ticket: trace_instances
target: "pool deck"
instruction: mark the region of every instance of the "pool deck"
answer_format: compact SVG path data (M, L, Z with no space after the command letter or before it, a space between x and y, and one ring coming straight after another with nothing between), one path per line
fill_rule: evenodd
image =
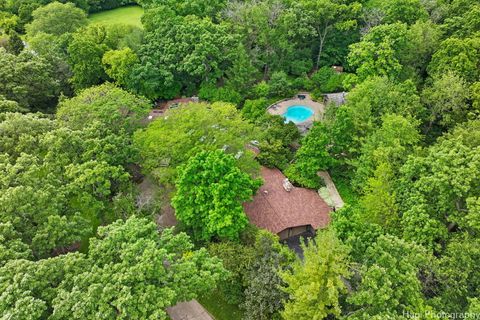
M297 126L303 131L302 129L306 130L311 127L314 121L318 121L322 120L325 110L324 104L313 100L312 99L309 93L301 92L296 95L292 98L282 100L275 103L270 106L267 110L270 114L275 115L282 115L286 112L288 108L292 106L299 105L306 106L312 109L314 112L313 116L304 122L296 123ZM305 96L305 98L300 100L299 95Z

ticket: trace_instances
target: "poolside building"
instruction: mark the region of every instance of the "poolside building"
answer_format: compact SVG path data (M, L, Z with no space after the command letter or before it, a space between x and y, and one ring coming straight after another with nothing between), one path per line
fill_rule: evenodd
M313 234L316 230L327 226L330 220L330 209L326 202L321 198L315 190L296 187L291 186L287 183L286 178L280 170L261 167L261 173L264 180L264 185L260 188L252 201L244 203L244 209L251 222L257 226L276 234L280 237L280 240L286 240L292 237L307 233Z

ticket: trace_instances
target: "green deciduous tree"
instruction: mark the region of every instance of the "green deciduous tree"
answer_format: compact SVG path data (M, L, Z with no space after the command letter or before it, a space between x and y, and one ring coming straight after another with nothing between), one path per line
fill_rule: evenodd
M50 65L47 60L28 51L21 52L18 56L8 53L2 48L0 48L0 77L2 80L0 83L0 92L6 99L18 102L21 107L36 111L40 110L45 111L50 111L55 106L57 98L59 94L59 83L55 78Z
M479 239L464 234L455 236L448 245L443 255L439 260L438 270L436 272L439 284L439 299L437 308L441 308L450 312L467 311L469 298L479 297L479 291L480 285L479 281L480 269L478 262L480 260Z
M457 226L461 226L466 231L470 229L469 222L475 213L475 207L472 202L469 207L466 200L472 197L471 201L479 196L479 182L477 178L480 166L477 155L479 146L479 121L471 121L456 127L451 133L439 138L438 142L430 147L422 154L410 157L402 167L398 190L401 211L406 212L404 217L410 219L403 222L411 224L409 237L417 242L431 244L436 240L446 240L446 233L447 229L451 231ZM422 226L430 232L419 232ZM408 211L416 209L412 212Z
M351 45L348 60L351 66L356 68L356 72L359 78L363 80L371 76L385 76L394 79L399 78L402 71L401 56L407 45L407 25L400 23L380 25L373 28L364 36L360 42Z
M139 56L140 62L133 70L131 88L150 98L172 98L178 95L183 87L191 91L196 90L201 83L214 83L223 76L233 60L236 46L235 35L230 32L226 24L214 24L210 18L200 18L196 16L179 17L161 11L155 11L158 15L148 28L145 37L145 43L141 48Z
M464 79L449 70L441 75L438 75L433 78L431 84L422 91L422 99L424 103L428 108L429 114L429 127L435 124L438 124L445 128L452 128L458 123L468 120L469 107L467 101L470 95L468 87Z
M156 224L148 220L132 217L125 222L118 221L106 227L99 228L98 238L91 239L88 258L92 262L92 267L73 276L71 285L66 284L61 287L54 301L54 312L51 319L61 319L65 317L72 317L76 319L94 318L101 314L105 317L156 319L167 319L165 308L178 302L194 298L199 294L213 289L224 274L224 270L219 259L210 257L205 249L193 250L193 245L186 233L174 234L172 229L165 229L159 236Z
M258 139L259 134L253 125L242 119L238 111L233 105L222 103L207 104L203 103L190 103L167 111L164 117L155 120L145 129L136 133L135 138L136 144L143 158L143 165L149 171L160 181L164 183L173 183L177 166L183 164L191 157L203 150L211 151L224 148L227 153L237 156L237 161L241 169L248 172L255 172L258 166L253 158L253 152L244 149L251 140Z
M105 53L110 50L116 50L128 47L133 50L139 48L142 37L142 31L137 27L121 24L108 25L100 24L92 24L87 27L81 29L74 33L67 49L69 60L73 73L71 81L75 89L83 89L93 85L99 84L108 79L102 63L102 59Z
M478 66L480 62L480 37L474 38L465 38L461 39L455 38L449 38L440 43L439 48L433 55L428 67L428 72L431 76L440 75L448 71L455 73L470 83L478 81L480 75Z
M106 227L98 228L98 238L91 238L88 254L72 253L38 261L12 260L0 269L0 313L13 319L71 319L118 318L167 319L165 308L178 302L188 300L214 288L219 280L223 279L225 272L220 259L210 257L205 248L194 250L193 245L185 233L174 234L173 229L165 229L160 235L154 222L138 218L132 217L124 222L120 220Z
M243 210L242 203L251 199L260 185L260 181L252 179L237 167L234 157L226 154L220 150L208 152L201 152L189 159L187 163L180 169L176 183L177 191L172 200L172 204L176 211L177 218L188 227L192 229L195 238L207 241L214 237L233 239L237 239L240 232L248 225L248 220Z
M306 17L308 25L312 28L313 34L316 38L317 46L315 64L316 69L320 68L320 63L327 36L332 32L336 30L347 30L356 26L356 17L359 13L362 7L360 2L340 0L302 0L297 2L297 9Z
M67 33L71 33L83 26L87 25L87 15L82 9L76 8L74 4L69 2L65 4L57 2L53 2L37 9L32 13L33 21L25 27L29 36L33 36L39 33L43 33L52 34L58 36Z
M245 319L252 320L261 320L280 319L279 312L283 310L283 300L287 299L287 294L280 289L285 284L278 273L286 270L295 259L295 254L287 247L278 243L278 237L273 235L267 231L259 231L254 247L255 249L255 259L248 272L245 279L246 283L245 297L245 301L242 306L245 311Z
M415 146L417 146L421 138L417 128L418 122L410 118L406 118L402 116L393 114L388 114L383 117L382 126L367 138L360 151L360 156L351 162L355 168L355 176L352 182L354 186L361 190L363 185L367 182L368 178L372 176L377 167L382 164L387 164L394 173L398 172L401 166L406 160L408 155L414 151Z
M422 293L422 285L418 277L419 272L428 265L431 258L422 247L391 236L380 236L374 244L366 250L364 257L364 263L360 269L361 281L356 291L349 296L348 301L359 308L351 313L348 319L366 319L376 317L380 319L399 319L406 313L424 312L428 309L425 303L425 298Z
M306 187L313 188L318 188L320 183L320 177L317 175L318 171L328 169L333 163L333 159L329 153L331 142L327 127L321 123L315 123L313 127L305 137L301 141L301 146L296 154L294 163L288 167L285 173L292 181Z
M319 231L314 241L312 240L303 246L304 261L297 260L293 265L293 271L282 272L280 275L287 285L284 289L289 296L289 300L285 301L285 309L282 313L282 317L287 320L294 319L324 319L330 316L340 316L341 312L340 303L339 299L342 294L346 292L346 287L343 279L349 275L348 248L339 241L332 229Z
M133 50L128 47L120 50L112 50L108 51L104 54L102 59L102 63L108 76L115 80L116 83L125 87L130 83L130 74L133 67L138 61L138 57Z
M394 187L393 185L395 177L389 164L385 163L379 163L372 176L366 182L366 184L363 189L364 194L360 201L362 214L359 216L362 220L368 223L374 223L391 232L398 228L399 217L398 206L396 202Z
M337 158L353 158L358 157L360 150L366 139L370 135L381 125L383 116L387 114L391 114L395 113L420 119L425 118L424 109L421 104L416 88L413 82L409 80L402 83L396 83L384 77L376 77L367 80L355 87L346 97L346 104L338 108L334 107L333 111L335 111L333 119L329 119L329 112L327 112L327 121L331 122L331 135L334 142L332 147Z

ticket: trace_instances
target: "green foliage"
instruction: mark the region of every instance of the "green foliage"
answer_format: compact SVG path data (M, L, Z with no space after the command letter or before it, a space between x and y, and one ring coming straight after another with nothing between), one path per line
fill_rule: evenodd
M372 76L385 76L392 79L397 79L400 75L402 71L401 56L407 45L407 25L400 23L380 25L373 28L363 37L361 41L350 46L350 52L348 58L349 64L356 69L357 76L362 80Z
M112 215L110 202L116 195L130 192L127 174L124 167L137 156L131 145L131 136L147 113L148 107L145 101L108 84L100 87L86 90L79 96L70 100L64 100L59 107L58 120L51 120L35 115L6 114L0 125L3 133L0 145L5 154L0 159L0 170L4 178L0 184L1 193L0 204L3 213L0 219L2 223L11 223L23 242L31 248L36 257L44 257L53 250L65 248L80 241L90 234L99 222L108 222Z
M343 89L343 81L345 77L343 74L339 74L335 72L332 68L326 66L321 68L311 76L311 82L309 90L313 90L314 93L317 97L323 93L328 93L342 91Z
M214 237L230 239L238 239L239 234L249 222L243 210L242 203L251 199L260 185L260 181L252 179L237 167L234 157L226 154L220 150L209 152L201 152L189 159L187 163L180 168L176 184L177 191L172 200L172 204L176 211L176 216L180 221L193 230L193 234L196 239L207 241Z
M242 116L247 119L251 121L260 121L264 118L267 111L268 106L271 104L270 101L265 98L258 98L260 99L256 99L252 100L248 99L244 102L243 108L241 110Z
M20 105L15 101L9 100L5 98L6 97L0 95L0 113L11 112L24 112L28 111L27 109L20 107Z
M437 124L445 128L451 128L459 123L467 120L470 111L466 100L470 97L467 84L461 77L452 72L447 71L441 75L436 76L432 79L432 83L427 87L425 87L422 93L422 100L427 107L430 114L429 119L430 126Z
M372 177L368 179L364 188L364 195L360 200L360 205L363 211L359 218L368 223L374 223L393 233L398 226L399 220L398 213L398 207L396 203L395 193L393 183L395 177L389 164L384 163L380 163L377 167Z
M288 294L290 299L285 302L285 309L282 313L283 319L324 319L330 316L339 316L341 312L340 305L340 297L342 293L346 292L346 287L343 279L349 275L348 248L340 242L332 230L320 230L314 240L303 245L304 261L298 260L292 266L293 270L280 273L280 277L288 285L282 289Z
M112 50L105 52L102 58L102 63L104 66L106 74L113 79L120 85L125 86L129 85L129 78L131 70L138 60L137 56L133 50L128 47L120 50Z
M246 278L248 273L252 266L256 256L256 252L253 246L243 244L236 241L224 241L216 243L209 243L208 250L212 256L216 256L222 260L224 266L229 272L227 277L219 283L218 289L226 299L226 303L234 305L240 305L245 299L244 292L246 288Z
M27 319L36 320L51 317L55 300L58 296L59 291L61 286L71 286L73 277L91 267L91 263L82 254L76 253L71 253L66 255L62 255L50 259L46 259L35 262L21 259L9 261L7 264L0 268L0 313L4 316L14 319Z
M53 2L37 9L32 13L33 21L25 27L29 36L33 36L39 33L43 33L52 34L58 36L67 33L72 33L81 27L87 25L87 18L86 14L82 9L76 8L74 4L70 3L63 4L58 2Z
M352 29L356 26L357 22L356 18L362 7L361 2L353 1L317 0L299 0L294 8L299 11L299 14L305 18L306 27L310 29L310 36L314 38L317 44L314 51L316 55L315 67L317 70L320 66L324 47L329 33L339 30L347 30Z
M71 286L62 286L55 301L55 311L53 318L60 319L66 317L77 319L93 318L100 313L113 317L121 314L127 317L150 319L166 319L165 307L173 305L177 302L191 299L214 288L217 281L223 277L224 270L218 258L211 258L205 249L193 251L193 245L185 233L174 235L172 229L165 229L159 237L156 224L147 220L133 217L124 222L118 221L106 227L98 228L99 239L91 239L88 257L93 264L92 268L78 273L73 277ZM138 308L138 301L143 301L142 308Z
M202 83L214 83L224 75L225 71L235 57L235 36L230 33L226 24L215 24L208 18L200 18L196 16L190 16L184 17L172 16L166 11L158 9L152 12L159 13L152 16L155 20L147 22L146 28L145 43L141 48L139 56L141 61L133 70L131 87L135 90L149 98L171 98L178 95L182 87L197 88Z
M203 103L192 103L166 111L166 116L155 120L145 129L135 134L135 141L143 160L143 165L145 169L151 172L154 177L163 183L174 183L177 167L202 150L211 151L225 148L227 153L238 156L237 162L242 170L249 172L255 172L258 167L253 157L253 152L244 149L250 141L257 139L257 131L253 125L242 119L236 108L232 105L223 103L214 103L210 105Z
M333 163L333 159L329 152L331 142L326 126L320 123L315 123L313 127L305 137L301 141L301 146L298 150L295 156L295 162L287 168L286 173L287 177L293 182L309 188L318 188L320 185L320 179L316 172L328 169Z
M352 184L361 191L363 185L367 182L368 178L373 176L373 173L379 165L385 164L390 167L388 170L395 174L406 160L408 155L413 152L415 147L420 142L420 135L417 128L417 121L397 115L388 114L383 117L382 126L366 139L360 150L360 156L351 162L355 169L355 175Z
M166 229L159 235L155 223L144 219L133 217L125 221L118 221L106 227L98 228L98 238L92 238L88 255L73 253L34 262L23 260L12 260L0 269L0 279L1 297L0 310L3 314L18 319L40 319L44 318L59 319L69 318L78 319L93 319L101 315L108 317L155 319L167 319L164 309L178 302L191 299L214 288L217 282L224 277L225 272L219 259L210 257L205 249L193 250L193 245L187 235L183 233L174 235L172 229ZM146 302L139 309L138 301Z
M262 81L260 82L254 86L253 90L255 97L261 99L261 98L265 98L269 96L270 89L270 85L266 82L264 81Z
M231 103L235 105L239 105L242 100L242 96L234 89L226 86L218 88L214 85L208 84L203 84L200 88L198 95L200 99L209 101L214 102L226 102Z
M334 142L333 145L334 154L341 158L353 158L358 156L361 148L366 139L374 130L380 126L384 115L395 113L420 119L424 118L424 107L420 104L420 100L416 89L412 81L406 81L402 83L396 83L384 77L380 78L375 77L367 80L355 87L347 96L346 104L339 108L335 108L333 119L327 119L331 124L331 135Z
M409 24L414 24L418 20L425 20L428 18L428 14L421 1L419 0L390 0L385 2L384 8L385 14L384 23L390 23L401 22Z
M269 83L268 81L269 87L269 96L274 97L289 97L294 94L293 90L291 83L287 77L286 73L282 71L274 72L271 77Z
M294 158L294 149L300 138L300 132L294 123L290 122L286 124L283 117L277 116L264 116L258 125L262 128L263 136L259 146L260 152L257 156L257 160L263 165L269 167L276 167L282 170L285 169Z
M465 79L469 83L477 81L480 76L479 70L477 67L480 60L480 38L466 38L462 39L454 38L449 38L441 42L438 50L433 55L427 70L431 76L444 74L446 72L450 71Z
M32 259L32 254L30 248L26 244L21 241L20 235L14 228L10 222L0 223L0 268L10 260L19 259Z
M361 208L356 206L347 205L333 213L332 225L338 237L343 243L351 248L350 253L352 260L359 263L359 262L363 261L364 257L365 251L376 242L377 238L385 232L379 225L367 223L363 217L364 213Z
M148 114L150 108L148 101L143 98L138 97L119 88L112 84L108 83L87 89L79 93L76 97L62 101L59 105L57 113L58 120L63 124L73 129L81 129L90 126L96 122L100 122L105 130L108 130L118 135L122 134L133 134L140 127L142 122Z
M479 278L480 270L478 262L480 258L479 239L466 236L456 236L448 245L443 256L440 258L438 269L436 272L440 285L439 304L437 308L441 308L450 312L458 312L458 310L467 311L469 298L479 297L479 288L480 287Z
M103 66L102 61L104 54L111 50L123 49L128 46L133 49L139 46L141 30L133 26L120 24L112 25L93 24L79 30L72 36L72 40L69 43L67 51L69 56L69 62L71 66L73 74L71 81L75 89L80 90L90 86L99 84L108 79ZM130 64L132 59L131 54L127 54L127 60ZM127 78L125 74L123 77Z
M0 77L2 80L0 83L0 95L2 95L8 100L16 101L21 107L36 111L40 110L47 111L52 109L56 103L57 98L59 94L59 83L55 78L50 65L47 60L28 51L22 51L18 56L8 53L2 48L0 48Z
M280 244L278 237L271 234L267 231L259 231L254 247L255 249L255 258L245 278L246 284L245 297L245 301L242 306L245 311L244 319L261 320L279 319L279 312L283 310L283 301L289 296L280 289L285 284L279 275L279 273L289 268L290 264L295 261L295 254L286 247Z
M422 291L422 285L417 275L428 265L430 257L423 248L392 236L380 236L374 244L366 250L363 264L360 270L361 281L357 290L347 300L358 308L349 319L366 319L377 315L384 319L389 318L396 319L407 313L421 312L427 309Z
M440 138L437 143L428 148L424 153L409 158L401 170L402 174L398 190L401 201L401 209L406 212L406 218L412 217L411 209L417 216L420 209L423 219L407 220L412 224L409 236L419 242L433 244L441 234L445 240L447 226L451 228L456 225L462 226L465 230L469 230L469 221L473 221L476 214L475 206L467 207L467 199L472 198L472 200L479 196L478 179L472 177L477 177L480 166L477 155L479 146L479 121L475 120L458 126L451 132ZM419 230L426 224L436 227L428 233L423 233Z

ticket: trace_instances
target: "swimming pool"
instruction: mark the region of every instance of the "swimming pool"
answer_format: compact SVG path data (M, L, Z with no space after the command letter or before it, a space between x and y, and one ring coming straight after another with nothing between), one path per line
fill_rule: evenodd
M309 119L314 113L314 111L310 108L306 106L300 105L293 105L295 106L290 106L284 114L283 112L283 116L285 119L286 124L290 121L291 121L295 123L300 123L305 121Z

